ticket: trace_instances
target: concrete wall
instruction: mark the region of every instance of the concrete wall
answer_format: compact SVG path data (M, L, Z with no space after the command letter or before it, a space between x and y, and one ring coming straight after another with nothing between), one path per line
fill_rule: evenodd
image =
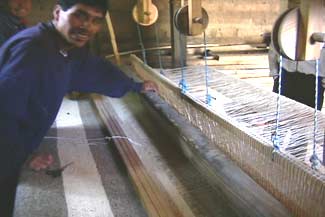
M262 34L271 31L273 23L279 14L288 6L288 0L202 0L202 4L208 13L209 17L209 25L206 31L207 38L207 42L213 44L230 44L253 43L259 43L263 41ZM132 18L132 9L137 0L110 0L110 11L116 35L117 42L120 51L134 50L140 48L138 34L136 25ZM170 45L170 29L169 0L152 0L159 10L159 17L158 21L155 25L148 27L140 27L145 47L154 47L157 45L156 40L155 28L158 28L160 45ZM56 0L33 0L34 5L33 12L29 19L33 25L39 21L49 20L52 16L52 9ZM97 37L97 40L100 44L93 43L100 53L112 53L112 49L110 43L106 27ZM187 38L188 44L203 44L203 35L199 36L191 37Z
M282 4L288 2L281 0L219 0L203 0L202 3L209 16L209 25L206 30L207 42L215 44L254 43L259 43L263 41L262 33L271 31L273 24L282 9ZM118 3L112 3L111 14L118 40L118 43L121 50L139 49L137 32L135 24L131 17L131 11L135 1L125 0L119 0ZM162 45L170 45L170 28L169 5L167 0L163 1L153 0L153 3L158 7L160 16L156 25L159 30L159 40ZM141 27L146 47L156 46L155 25L148 27ZM187 38L188 44L203 44L203 35L199 36L191 37Z
M56 0L33 0L33 9L31 14L28 19L30 24L33 25L39 22L47 21L51 19L52 17L52 10L55 4Z
M207 33L209 41L214 41L218 43L252 43L262 41L261 33L262 34L271 30L273 23L280 11L280 0L270 0L266 1L260 0L245 0L247 1L239 0L226 1L220 0L209 0L207 1L203 1L203 6L207 11L210 17L210 23L207 30Z

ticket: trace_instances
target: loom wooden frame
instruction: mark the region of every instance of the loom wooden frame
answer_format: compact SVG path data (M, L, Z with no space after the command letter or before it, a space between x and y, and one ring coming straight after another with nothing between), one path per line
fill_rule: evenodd
M181 217L185 216L169 201L171 201L170 197L161 185L146 169L141 160L134 149L131 143L127 140L123 139L119 140L117 138L114 142L127 168L135 188L143 205L147 212L148 216L157 217L174 216ZM118 117L108 103L105 103L100 96L93 96L92 98L95 105L103 121L109 132L115 135L125 136L125 134L118 122Z
M248 174L259 184L287 207L291 211L294 216L301 217L311 216L316 217L320 217L325 216L325 177L294 158L282 153L275 153L274 160L271 159L273 148L268 145L266 141L253 135L249 135L245 130L230 120L223 117L219 117L202 103L198 102L190 96L182 94L179 88L175 84L146 65L138 58L131 54L130 61L137 75L144 80L153 80L158 84L160 96L169 104L188 119L193 125L198 127L211 141L214 144L228 155L232 159ZM218 133L230 134L234 139L230 141L218 141ZM236 155L231 149L238 149L242 150L242 155Z

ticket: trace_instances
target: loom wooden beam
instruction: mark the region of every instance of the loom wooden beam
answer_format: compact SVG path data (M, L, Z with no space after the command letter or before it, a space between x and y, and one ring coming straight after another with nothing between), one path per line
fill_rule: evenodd
M202 27L202 13L201 0L189 0L188 2L189 12L188 10L188 15L189 31L190 35L197 35L201 33L202 33L203 28Z
M139 12L139 17L141 22L148 23L149 21L149 15L148 17L149 10L150 6L151 8L152 2L151 0L141 0L143 1L138 1L137 4L138 9L140 13Z
M200 157L197 150L193 150L190 155L191 159L204 175L210 178L210 183L216 183L217 187L222 189L227 198L232 209L239 210L243 216L267 217L281 217L290 216L289 212L276 200L246 174L241 170L223 154L218 155L211 161L218 162L212 166L204 159ZM136 57L132 54L130 60L137 74L143 79L148 79L157 81L160 92L169 91L173 93L173 96L178 97L180 101L191 101L191 99L181 93L180 89L168 79L154 72L151 68L144 64ZM189 135L192 133L186 130L189 128L183 129L181 128L176 131L183 136L188 143L197 143L192 146L197 147L202 145ZM206 108L196 103L190 104L198 109L206 110ZM172 114L165 115L170 118L172 123L176 126L180 124L172 118ZM219 152L219 148L214 150L207 150L207 153L215 152ZM163 110L164 106L161 106L158 110L162 109ZM213 167L216 171L211 171ZM167 111L160 111L164 113ZM197 139L201 141L202 143L202 139Z
M116 42L115 33L111 19L109 11L107 11L106 16L106 20L108 28L111 41L111 43L113 50L116 61L119 66L121 64L120 55L118 49L117 43Z
M243 157L240 167L246 172L259 184L287 207L291 211L293 215L298 217L311 216L323 217L325 212L324 205L325 180L323 176L320 176L306 165L293 159L293 158L285 154L280 153L274 153L272 161L273 147L265 144L265 142L245 132L237 125L233 125L230 120L215 114L202 102L194 100L193 96L181 94L180 90L175 83L151 69L135 56L131 54L131 61L137 75L144 80L154 80L157 84L159 88L159 95L164 99L180 113L184 115L195 126L202 130L202 131L209 139L212 132L224 132L219 130L222 128L229 130L239 139L240 148L247 151L248 147L255 151L259 150L254 157L259 158L263 164L252 164L252 159ZM235 154L232 159L238 162L242 155ZM278 180L268 180L270 176L283 177ZM219 143L212 143L215 145L227 153L227 149L223 149ZM202 128L202 122L206 123L210 123L207 128ZM305 184L302 180L308 180L309 184L307 189ZM267 171L267 176L262 173Z
M186 217L172 204L171 204L169 196L162 186L152 177L146 169L142 161L137 154L132 145L128 140L122 139L115 139L114 142L125 164L132 181L138 193L142 203L147 212L148 216L153 217L163 217L167 216L172 217ZM118 117L114 111L112 107L108 102L104 102L100 96L93 96L93 101L105 125L111 134L116 135L122 136L126 136L122 128L119 123Z
M315 41L311 38L314 33L325 33L325 24L324 20L325 13L324 0L301 0L300 8L301 18L298 34L297 47L297 58L301 60L310 60L319 59L320 55L320 51L323 44ZM316 40L320 38L316 36Z

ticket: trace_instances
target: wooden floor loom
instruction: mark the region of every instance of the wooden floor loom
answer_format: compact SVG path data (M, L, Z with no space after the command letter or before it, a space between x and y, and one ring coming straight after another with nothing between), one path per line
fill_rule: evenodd
M264 91L240 80L225 75L209 68L209 83L208 92L212 97L211 106L206 105L205 100L207 89L205 83L205 76L204 67L188 68L183 69L183 78L180 70L165 70L163 75L146 65L135 56L131 55L130 60L137 75L144 80L154 80L159 85L159 94L163 99L203 132L211 141L214 145L222 150L259 184L279 200L291 211L294 216L305 217L309 216L316 217L325 217L325 185L324 166L320 166L317 170L312 170L307 160L315 150L320 160L324 162L323 155L324 128L325 128L324 118L321 113L317 113L317 136L313 137L314 117L314 110L284 97L280 98L279 123L279 132L281 144L279 152L274 153L271 138L275 130L277 107L277 95L271 92ZM182 94L178 84L181 78L185 79L189 88L186 94ZM314 138L317 144L315 149L312 148Z

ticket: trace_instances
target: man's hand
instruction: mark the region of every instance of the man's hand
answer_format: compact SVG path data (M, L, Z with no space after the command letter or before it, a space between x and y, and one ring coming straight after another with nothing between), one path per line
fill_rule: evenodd
M144 81L143 84L141 92L150 92L148 91L154 92L158 92L158 88L157 84L152 81Z
M39 171L43 169L46 169L53 164L54 160L53 156L51 154L39 153L31 157L30 161L29 162L29 168L33 169L31 170Z

